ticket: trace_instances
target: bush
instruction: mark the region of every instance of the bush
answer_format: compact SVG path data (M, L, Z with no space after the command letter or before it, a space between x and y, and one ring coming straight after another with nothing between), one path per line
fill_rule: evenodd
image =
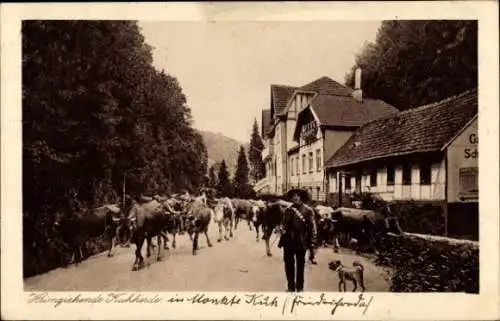
M391 207L393 214L399 218L400 224L403 230L408 232L437 235L445 235L445 224L443 204L439 202L435 203L420 203L413 201L400 201L392 204Z
M25 213L23 216L23 278L30 277L39 274L45 273L53 269L67 266L70 262L73 254L69 245L63 240L59 234L55 232L53 221L55 215L42 215L35 217ZM109 243L103 238L93 238L85 240L85 245L82 251L84 259L96 254L100 253L106 250Z
M387 235L380 240L378 256L376 260L377 264L389 267L393 270L390 290L394 292L456 292L479 293L479 247L472 243L459 243L431 240L406 234L401 236Z

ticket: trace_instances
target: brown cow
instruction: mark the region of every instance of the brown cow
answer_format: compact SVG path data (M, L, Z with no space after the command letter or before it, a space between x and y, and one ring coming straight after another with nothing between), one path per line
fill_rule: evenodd
M144 266L144 258L141 254L144 241L147 241L147 257L150 257L151 240L155 236L157 236L157 260L161 261L161 239L167 239L165 231L173 217L165 212L161 203L155 200L148 201L142 200L140 203L134 200L131 205L128 217L135 225L133 240L136 246L136 250L135 252L136 258L133 266L133 270L137 270Z
M204 200L198 199L193 200L188 207L187 217L188 215L187 229L189 236L193 243L192 252L193 256L197 254L198 246L198 238L200 232L204 233L209 247L212 247L208 234L207 235L209 224L213 215L213 210L205 204Z
M256 218L256 210L253 205L249 200L239 199L233 199L232 202L234 209L235 217L234 228L235 232L237 230L237 226L240 220L246 220L248 225L249 229L252 230L251 222L252 224Z
M108 257L112 257L112 251L116 245L118 236L120 233L120 227L126 227L126 221L124 217L120 218L120 208L114 204L109 204L90 210L71 218L65 218L57 217L54 223L55 229L61 236L64 241L68 244L72 252L72 256L71 261L78 264L83 258L82 248L87 240L91 238L104 236L109 243L108 253Z

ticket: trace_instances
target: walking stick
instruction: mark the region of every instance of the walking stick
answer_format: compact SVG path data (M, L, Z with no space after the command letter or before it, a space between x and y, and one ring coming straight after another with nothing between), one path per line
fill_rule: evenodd
M281 233L272 233L276 235L276 236L273 242L272 242L270 247L274 246L274 245L279 238L281 237Z

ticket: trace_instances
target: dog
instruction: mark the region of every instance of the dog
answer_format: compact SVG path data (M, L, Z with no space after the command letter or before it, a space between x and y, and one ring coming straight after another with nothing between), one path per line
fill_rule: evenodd
M363 276L364 272L364 268L362 264L357 261L353 262L353 268L343 266L340 260L335 260L337 261L332 261L328 263L330 269L338 273L339 281L339 292L346 292L346 279L352 282L354 286L352 291L355 292L357 289L357 285L359 284L361 288L361 292L365 292L364 278Z

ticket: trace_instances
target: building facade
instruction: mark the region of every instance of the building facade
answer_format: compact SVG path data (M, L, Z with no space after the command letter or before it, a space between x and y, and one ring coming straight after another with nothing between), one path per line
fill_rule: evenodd
M266 170L266 175L265 179L267 183L266 193L281 195L286 191L287 181L286 183L287 163L286 151L287 149L287 124L287 115L286 108L288 101L292 95L295 87L280 85L271 85L271 104L270 109L263 111L262 124L262 136L265 147L262 154Z
M328 190L331 197L340 196L347 194L369 192L377 195L387 201L404 201L441 203L445 208L446 215L469 215L465 220L457 219L456 221L466 221L473 225L477 225L478 203L478 138L477 109L478 103L477 90L475 89L436 103L400 112L392 116L370 122L359 128L347 141L326 163L326 171L328 178Z
M327 196L327 180L324 169L324 161L330 157L345 143L358 127L369 121L395 113L397 109L381 101L367 98L363 99L359 88L354 90L344 86L326 77L323 77L296 90L287 109L295 111L296 117L296 122L289 139L292 147L288 150L289 176L289 188L298 187L308 190L313 200L320 201L325 201Z
M307 189L314 200L325 201L327 193L327 181L324 169L324 161L334 154L349 138L358 127L369 121L395 113L397 109L379 100L363 98L359 87L354 90L342 85L327 77L322 77L301 87L292 87L275 85L271 85L271 106L269 114L269 129L265 135L267 144L265 155L266 173L266 178L269 183L269 193L281 195L292 188L299 187ZM356 84L360 83L360 79L356 79ZM358 71L356 76L361 77Z

